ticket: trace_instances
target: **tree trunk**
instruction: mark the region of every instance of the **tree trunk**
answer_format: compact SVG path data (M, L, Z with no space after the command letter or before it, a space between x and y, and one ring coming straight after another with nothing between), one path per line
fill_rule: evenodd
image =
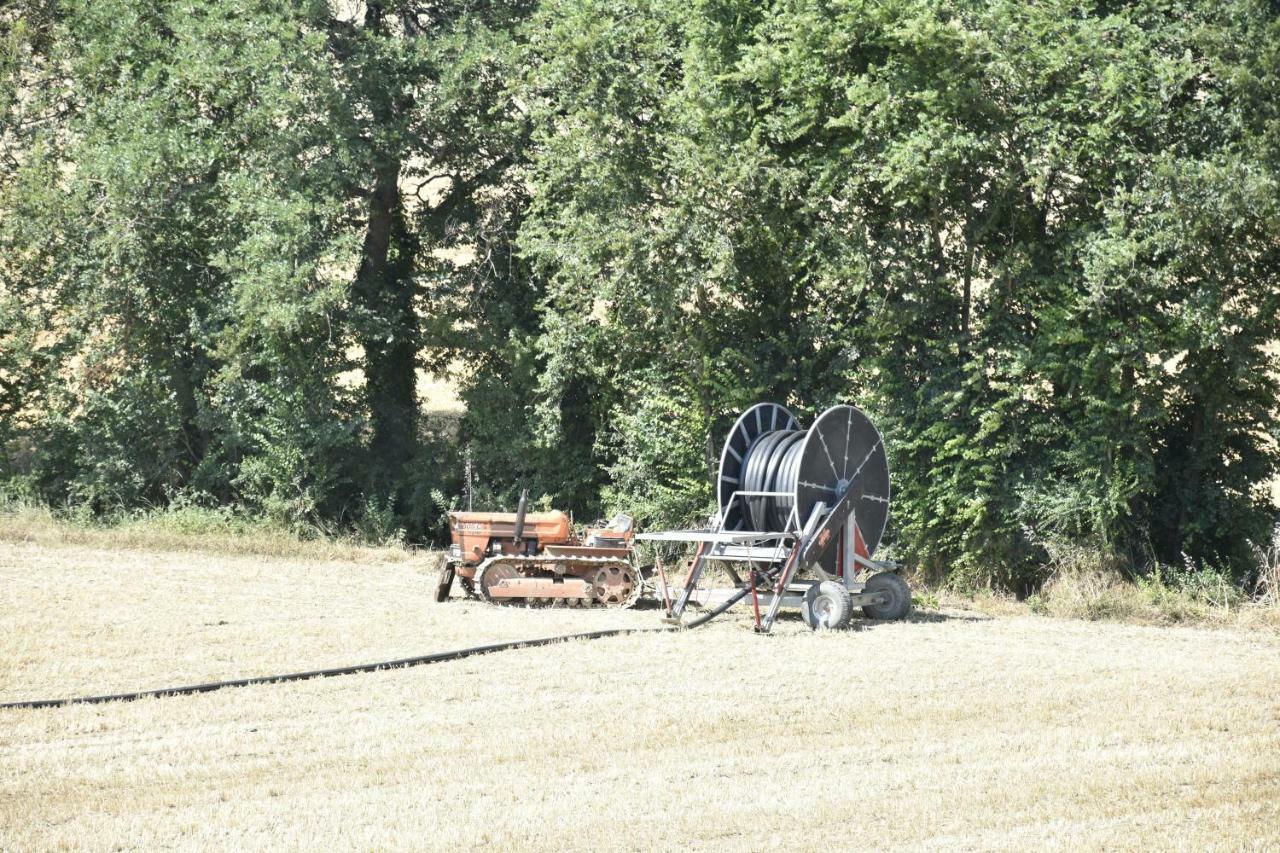
M399 184L402 161L399 152L375 151L373 165L373 186L369 201L369 217L353 294L356 306L363 315L358 323L360 343L364 351L365 394L371 429L370 472L374 494L395 495L403 481L404 471L414 457L417 445L418 407L415 370L420 333L413 303L414 289L412 275L419 244L407 224ZM364 81L375 127L392 127L400 110L406 108L376 75ZM397 38L385 28L383 3L372 0L366 5L365 29L384 38Z
M1204 453L1201 446L1209 417L1208 405L1197 400L1192 414L1187 446L1188 450L1186 464L1179 486L1179 509L1171 549L1166 558L1175 563L1186 550L1188 534L1187 530L1191 522L1193 504L1202 497L1203 459Z
M415 455L418 414L415 374L419 327L413 305L412 274L416 244L405 223L398 182L401 164L398 158L387 158L374 167L374 188L369 203L369 219L354 290L356 304L365 314L360 342L364 350L365 393L372 432L370 446L374 477L395 480Z
M195 360L187 351L181 351L171 369L171 389L178 407L181 420L180 429L186 454L179 462L182 478L189 482L192 475L203 459L207 450L208 438L199 423L199 407L193 382Z

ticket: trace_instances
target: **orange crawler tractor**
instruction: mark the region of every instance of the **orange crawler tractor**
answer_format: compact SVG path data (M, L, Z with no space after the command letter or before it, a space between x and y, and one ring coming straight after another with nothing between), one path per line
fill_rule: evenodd
M517 513L448 512L452 544L442 565L435 600L447 600L456 575L467 594L500 604L561 604L586 607L628 605L638 597L641 587L640 576L633 562L631 518L619 514L603 528L586 530L581 537L573 533L568 515L560 511L527 513L527 496L522 494Z

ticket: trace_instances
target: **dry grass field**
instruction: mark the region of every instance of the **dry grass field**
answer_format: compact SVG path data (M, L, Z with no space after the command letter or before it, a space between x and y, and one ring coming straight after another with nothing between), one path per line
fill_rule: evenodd
M945 611L838 634L814 635L788 619L772 637L757 637L733 617L685 634L654 633L510 652L421 668L111 705L0 711L0 849L242 848L739 849L1274 849L1280 846L1280 636L1273 630L1152 627ZM0 526L0 700L126 690L397 657L491 641L618 626L654 627L655 611L502 610L463 601L432 603L427 559L396 549L228 547L183 548L179 540L134 541Z

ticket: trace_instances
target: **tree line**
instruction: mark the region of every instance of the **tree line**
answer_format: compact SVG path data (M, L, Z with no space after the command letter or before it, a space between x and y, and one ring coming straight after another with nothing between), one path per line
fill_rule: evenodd
M1076 542L1125 572L1190 561L1244 575L1276 516L1269 486L1277 471L1277 342L1280 309L1280 16L1274 3L975 0L557 0L490 2L208 0L15 0L0 11L0 473L9 494L102 513L190 500L332 529L400 530L413 539L436 539L470 465L476 507L510 506L519 487L582 517L625 508L645 526L693 523L714 508L709 476L732 418L757 400L779 401L808 416L840 401L864 407L886 435L896 489L889 538L897 558L953 582L1028 589L1044 577L1054 541ZM449 429L423 415L416 374L452 375L467 410Z

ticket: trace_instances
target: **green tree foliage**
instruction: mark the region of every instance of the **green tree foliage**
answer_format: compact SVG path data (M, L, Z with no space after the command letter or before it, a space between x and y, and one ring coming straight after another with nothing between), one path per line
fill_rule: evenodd
M860 297L858 259L840 247L832 253L855 280L821 276L817 216L805 198L811 178L775 156L738 102L742 84L725 77L734 40L745 38L762 15L756 3L722 7L654 4L638 10L625 3L545 3L535 36L529 98L536 120L536 149L531 170L536 189L521 244L548 280L542 343L547 362L542 391L551 404L576 382L594 388L595 413L604 444L643 454L617 463L653 472L652 489L667 490L679 483L701 483L684 501L683 521L710 510L708 476L718 462L718 441L736 411L761 398L789 400L803 407L836 394L844 380L833 367L845 358L842 326ZM667 448L680 442L698 447L698 469L673 470ZM630 488L612 493L619 502L645 500L642 478L634 477ZM661 419L636 414L661 404L670 410ZM669 435L626 435L627 424Z
M623 505L698 473L669 470L669 430L686 430L686 444L718 437L731 414L753 399L778 399L808 411L845 399L862 403L884 424L895 468L897 533L900 550L935 573L1017 587L1035 581L1039 536L1080 536L1131 565L1193 557L1237 562L1246 537L1261 534L1269 511L1259 486L1275 471L1273 432L1276 268L1274 106L1262 94L1274 74L1275 18L1261 4L1053 3L822 2L653 4L566 2L546 4L530 85L540 112L533 206L523 245L545 266L550 283L545 342L557 366L545 391L576 370L613 375L604 393L623 471L646 453L656 483L635 476L614 483ZM701 416L663 421L632 415L657 387Z
M1275 340L1280 336L1280 22L1271 4L977 0L696 0L552 0L494 3L58 0L22 0L0 13L0 435L7 474L51 500L110 506L163 502L181 490L293 518L431 533L457 481L464 446L475 464L477 506L511 505L519 488L583 515L628 508L646 525L694 522L713 510L710 482L724 434L739 410L762 399L783 402L807 418L836 401L861 404L885 432L894 470L893 548L936 577L1025 590L1041 579L1047 537L1071 537L1127 568L1192 559L1242 568L1275 512L1266 489L1277 468ZM431 435L415 391L418 368L455 373L467 410L454 437Z
M437 524L438 509L426 495L457 469L423 445L415 382L432 288L476 273L443 257L485 213L481 200L512 164L517 139L503 113L510 24L523 14L517 5L430 8L406 3L334 4L73 2L20 9L3 68L18 86L6 89L6 151L17 149L3 175L3 249L23 262L6 266L6 378L43 373L33 395L9 404L29 420L22 432L37 457L17 460L46 497L105 507L162 502L179 489L246 504L297 520L349 519L364 506L389 504L404 522L421 529ZM22 336L19 317L38 317L42 340ZM48 37L18 42L38 24Z

